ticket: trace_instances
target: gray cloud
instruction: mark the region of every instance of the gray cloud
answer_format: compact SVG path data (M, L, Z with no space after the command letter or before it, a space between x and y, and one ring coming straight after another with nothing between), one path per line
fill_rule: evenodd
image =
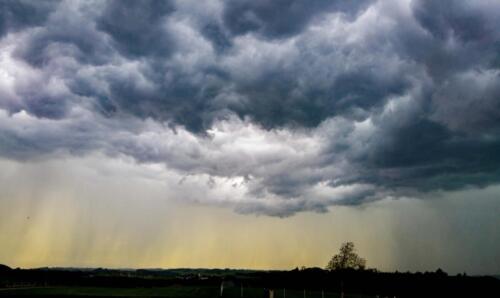
M44 23L48 16L57 4L58 0L38 1L27 1L23 0L19 1L11 0L5 0L0 3L0 37L11 32L16 32L25 28L42 25Z
M129 156L140 162L161 164L189 180L193 177L220 191L222 198L237 191L241 201L206 199L212 203L228 204L240 212L283 216L304 210L324 211L333 204L355 205L389 196L422 196L429 191L458 189L468 186L484 186L499 181L500 120L499 57L500 33L498 4L487 1L456 2L406 1L319 1L315 2L217 1L202 2L148 1L64 2L2 2L5 19L0 25L0 135L2 156L15 159L51 158L60 154L86 154L99 151L114 157Z
M139 2L135 1L108 1L103 13L99 18L96 23L97 28L110 35L113 41L113 45L122 53L126 55L137 56L158 55L166 58L172 50L173 45L165 29L165 18L175 9L170 1L152 0Z
M231 33L236 35L243 34L250 32L256 32L268 38L284 37L296 34L301 33L308 24L316 17L326 12L335 12L342 13L346 15L354 15L374 1L359 0L344 2L346 1L330 1L326 0L312 1L297 0L291 1L267 1L263 0L255 1L228 1L224 9L223 20L227 28Z

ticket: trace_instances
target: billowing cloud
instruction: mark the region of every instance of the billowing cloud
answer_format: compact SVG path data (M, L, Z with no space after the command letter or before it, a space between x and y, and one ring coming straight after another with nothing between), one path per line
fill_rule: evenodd
M55 7L57 0L38 1L36 2L23 0L19 1L5 0L0 3L1 12L0 13L0 36L2 36L9 32L15 32L25 28L44 24L49 14Z
M325 12L336 13L346 15L355 15L371 1L360 0L350 1L333 1L323 0L311 2L303 0L285 1L267 1L263 0L255 1L239 1L228 1L224 8L223 18L224 24L228 31L235 35L244 34L250 32L256 32L263 36L271 38L284 37L301 33L313 20L318 18Z
M176 188L178 197L210 204L226 205L240 212L284 216L306 210L325 212L331 204L354 205L393 196L422 197L430 191L459 189L470 186L484 186L500 181L500 149L500 5L492 1L348 1L272 1L150 1L39 1L35 2L3 1L0 28L0 152L4 158L20 160L51 159L66 155L85 155L99 153L109 157L131 158L138 162L159 165L180 180Z

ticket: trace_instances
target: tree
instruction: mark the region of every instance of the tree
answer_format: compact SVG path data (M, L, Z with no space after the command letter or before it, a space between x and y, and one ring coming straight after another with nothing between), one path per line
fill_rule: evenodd
M342 245L338 254L334 255L327 265L325 270L353 269L364 269L366 264L366 260L358 256L355 250L353 242L346 242L342 244Z

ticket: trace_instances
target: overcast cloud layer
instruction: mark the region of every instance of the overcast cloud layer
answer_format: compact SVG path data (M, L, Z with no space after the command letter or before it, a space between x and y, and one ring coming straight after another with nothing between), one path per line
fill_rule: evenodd
M1 0L0 5L0 155L4 158L25 161L56 158L69 155L103 154L108 157L131 158L137 162L158 165L177 182L177 198L227 206L239 212L284 216L307 210L322 212L333 204L356 205L390 196L424 197L427 192L485 186L500 182L500 2L492 0L460 1L280 1L255 0L251 1L17 1Z

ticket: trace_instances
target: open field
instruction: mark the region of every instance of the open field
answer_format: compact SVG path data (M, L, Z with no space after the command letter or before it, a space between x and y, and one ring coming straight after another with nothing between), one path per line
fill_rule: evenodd
M339 292L343 289L345 298L382 297L414 298L427 297L497 297L500 292L500 280L490 276L449 275L440 269L434 272L400 273L381 272L374 270L326 270L319 268L305 268L286 271L264 271L232 269L146 269L61 268L13 269L6 266L0 272L0 296L43 296L47 297L78 296L152 297L220 297L221 284L224 290L222 297L234 298L239 297L270 297L268 289L274 289L273 298L340 298Z
M35 295L48 296L113 296L148 297L153 297L157 296L170 297L216 297L218 294L218 289L213 287L196 287L172 286L170 287L138 288L118 288L96 287L58 287L36 288L29 288L7 289L0 290L0 296L31 296Z
M220 297L220 289L216 287L175 286L168 287L138 288L117 288L95 287L51 287L29 288L5 289L0 289L0 296L43 296L47 297L52 296L105 296L128 297L168 297L179 298L196 297L200 298L207 297ZM235 287L226 289L222 297L269 297L263 288L249 288L243 289L243 296L241 296L241 289ZM336 298L341 296L337 294L325 292L323 297L321 292L317 291L306 291L306 297L311 298ZM285 294L287 298L304 298L304 292L297 290L285 290ZM279 298L284 297L283 289L274 290L274 297ZM371 296L351 295L343 295L347 298L362 298Z

